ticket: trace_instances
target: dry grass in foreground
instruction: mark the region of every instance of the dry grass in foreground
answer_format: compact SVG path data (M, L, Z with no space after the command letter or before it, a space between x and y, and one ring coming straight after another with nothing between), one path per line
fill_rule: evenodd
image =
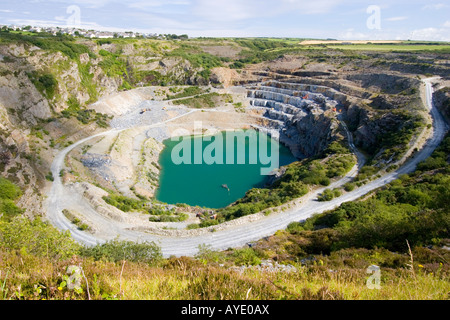
M217 299L254 300L301 299L307 300L366 299L391 299L395 300L410 299L420 300L425 299L435 300L448 299L450 284L448 277L438 269L436 272L428 272L421 268L414 271L406 269L382 269L381 278L381 289L369 289L366 285L368 275L365 270L346 268L331 270L320 260L316 265L304 266L296 265L298 272L286 273L281 272L273 273L263 272L254 268L248 268L242 272L184 257L164 260L159 266L150 266L146 264L126 261L118 262L95 261L91 258L82 258L75 256L70 259L58 261L53 259L37 257L20 251L2 251L0 253L0 299L75 299L180 300ZM70 275L66 272L70 265L80 266L82 271L80 278L81 286L78 290L70 289Z

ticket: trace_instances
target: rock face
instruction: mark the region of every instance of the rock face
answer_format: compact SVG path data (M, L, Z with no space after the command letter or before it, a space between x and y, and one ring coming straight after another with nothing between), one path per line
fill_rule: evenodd
M450 121L450 88L446 87L436 90L433 96L433 101L436 106L440 111L447 121Z
M403 76L381 73L368 73L366 74L356 74L348 75L346 78L351 81L358 83L361 87L369 89L372 91L382 91L389 94L397 94L412 87L418 87L420 84L420 80L409 78Z
M335 119L336 112L341 109L346 101L346 97L335 90L324 86L274 81L264 82L257 86L250 86L248 91L251 107L264 110L264 116L275 121L276 126L280 131L280 141L291 149L292 153L299 158L315 156L325 149L334 140L336 140L339 132L339 127L338 123Z

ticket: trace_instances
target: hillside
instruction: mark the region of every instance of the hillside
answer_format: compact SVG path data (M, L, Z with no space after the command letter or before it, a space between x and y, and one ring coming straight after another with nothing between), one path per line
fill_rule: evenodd
M113 240L117 225L126 224L126 230L169 236L209 233L283 212L322 188L337 185L320 194L320 200L326 201L352 191L387 173L399 168L423 147L433 132L432 119L424 106L425 92L422 80L434 75L434 104L448 120L449 50L446 44L406 50L408 43L391 44L379 50L371 45L357 45L344 48L332 45L303 45L288 41L265 39L194 39L172 40L128 39L91 39L1 30L0 35L0 244L0 296L4 299L272 299L448 299L448 235L449 219L448 210L449 138L411 174L405 175L356 201L344 203L338 208L289 225L287 229L241 248L219 250L202 245L195 257L165 257L158 244ZM202 121L208 128L225 129L246 127L280 131L280 140L300 159L279 171L267 187L249 190L244 197L226 208L215 210L215 219L209 219L212 210L179 205L171 211L154 199L160 169L157 163L163 140L178 127L193 132L193 121ZM105 244L87 247L47 223L53 187L61 183L60 202L74 207L62 210L70 225L84 234L108 240ZM68 289L66 270L69 265L81 265L89 288L83 283L79 290ZM382 267L382 290L369 290L365 285L366 269L371 263ZM58 170L52 165L63 151L68 153ZM185 228L175 231L170 223L182 223ZM111 228L101 228L105 216ZM150 132L146 126L161 123Z

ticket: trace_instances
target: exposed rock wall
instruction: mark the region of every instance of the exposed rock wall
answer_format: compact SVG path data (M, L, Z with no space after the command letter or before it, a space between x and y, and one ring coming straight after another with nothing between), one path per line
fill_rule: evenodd
M337 139L340 130L338 123L335 119L336 112L338 108L342 108L346 100L345 96L333 89L321 86L273 81L267 81L258 86L250 86L248 92L250 103L253 107L265 109L264 116L273 120L279 121L283 123L280 129L280 141L291 149L294 155L300 158L314 156L320 154L332 141Z
M446 119L446 120L450 122L450 88L446 87L436 90L433 96L433 102L440 111L442 114Z

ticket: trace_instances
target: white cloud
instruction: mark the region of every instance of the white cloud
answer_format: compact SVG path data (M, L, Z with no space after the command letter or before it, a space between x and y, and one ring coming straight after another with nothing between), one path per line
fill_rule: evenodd
M302 14L316 14L327 13L331 11L338 5L343 3L345 1L339 0L317 0L313 1L309 0L281 0L282 5L285 12L294 12Z
M229 22L247 19L251 18L258 11L258 7L253 8L253 6L257 4L254 0L247 1L235 0L197 0L195 4L192 9L194 14L200 16L206 20L210 20L220 22Z
M443 8L449 7L449 5L447 4L442 3L439 3L435 4L429 4L422 7L423 10L439 10Z
M301 15L319 14L329 12L344 0L317 0L313 1L307 0L277 0L279 1L266 0L194 0L192 8L192 12L196 15L200 16L204 19L216 21L227 21L229 22L257 18L273 17L275 16L282 17L283 14L288 14L293 13Z
M428 27L430 28L426 28L414 30L410 33L409 39L414 40L440 41L450 41L450 30L445 28L438 28Z
M450 20L448 20L444 22L443 27L448 28L450 28Z
M404 16L396 16L398 17L392 17L384 19L387 21L402 21L408 19L408 17Z
M364 33L355 31L353 28L350 28L342 32L341 31L338 35L338 39L347 40L363 40L368 39L371 37L369 35Z
M186 0L158 0L154 1L136 1L129 3L128 2L128 7L132 8L145 9L159 7L167 5L181 5L185 6L190 4L190 1ZM126 2L123 4L127 4Z

